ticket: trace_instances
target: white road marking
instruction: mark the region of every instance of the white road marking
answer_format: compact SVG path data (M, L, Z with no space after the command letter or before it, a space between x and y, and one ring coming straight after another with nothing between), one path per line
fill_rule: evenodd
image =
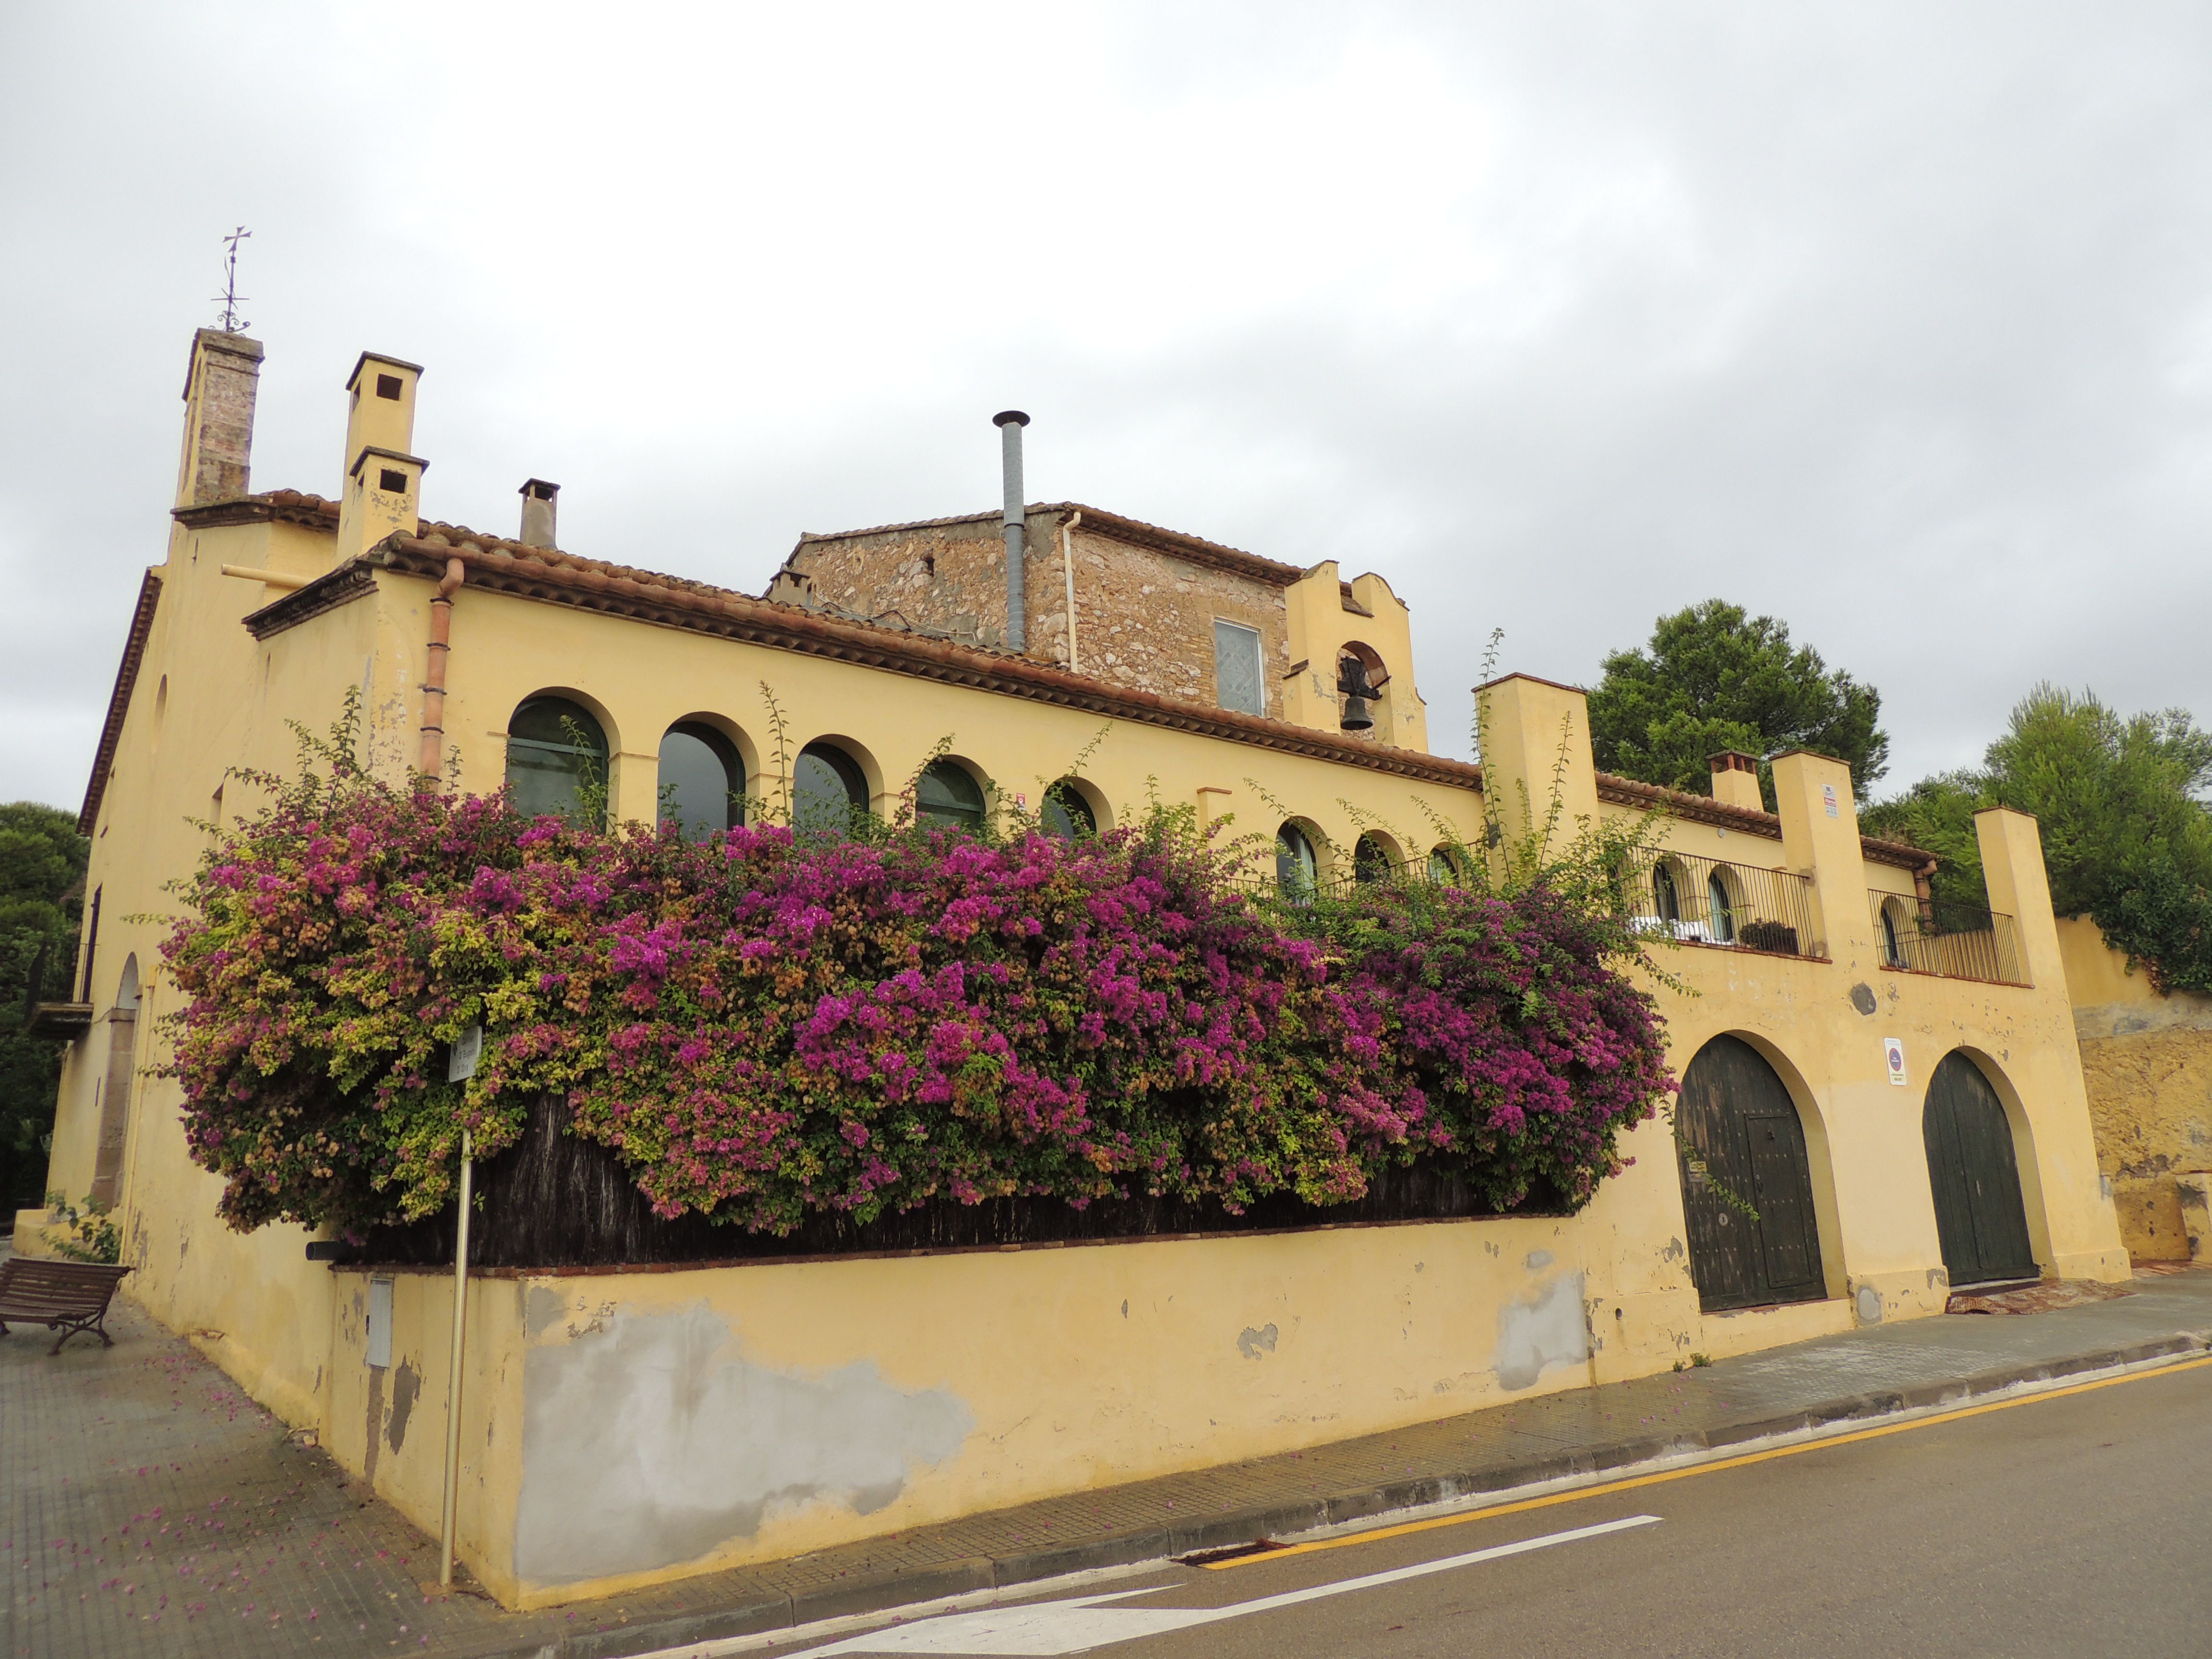
M1067 1600L951 1614L865 1633L790 1656L788 1659L817 1659L843 1654L915 1654L1024 1656L1030 1659L1085 1652L1095 1648L1231 1620L1656 1523L1661 1518L1647 1514L1546 1535L1349 1579L1213 1608L1131 1608L1104 1604L1177 1586L1165 1585Z

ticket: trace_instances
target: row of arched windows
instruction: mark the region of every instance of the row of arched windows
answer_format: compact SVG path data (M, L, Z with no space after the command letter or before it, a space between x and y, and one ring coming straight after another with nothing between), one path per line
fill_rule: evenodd
M571 698L548 695L529 698L517 708L507 726L507 780L515 806L525 814L606 818L610 750L604 726L590 711ZM750 781L737 744L712 726L687 720L668 728L659 748L658 817L696 841L743 823ZM839 833L872 809L867 775L857 757L833 741L806 744L792 766L791 813L793 828L805 832ZM915 816L921 823L981 831L990 810L981 783L961 763L941 757L925 768L915 781ZM1067 837L1097 832L1097 811L1070 781L1048 790L1040 816L1048 832Z
M1279 830L1276 842L1276 878L1279 887L1288 895L1314 892L1321 882L1321 863L1314 833L1297 822L1285 822ZM1407 878L1415 869L1412 860L1401 857L1395 848L1375 832L1364 832L1358 838L1352 851L1352 872L1355 882L1364 884ZM1428 881L1442 885L1462 885L1464 878L1454 851L1440 845L1429 854L1423 870Z

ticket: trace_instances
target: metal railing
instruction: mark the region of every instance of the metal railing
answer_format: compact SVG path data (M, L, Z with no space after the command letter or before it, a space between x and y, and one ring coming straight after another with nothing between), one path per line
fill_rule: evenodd
M1811 882L1792 872L1741 865L1662 849L1648 849L1633 855L1622 872L1622 896L1633 926L1642 931L1686 942L1814 958L1826 955L1814 918Z
M1978 906L1870 890L1869 898L1877 944L1886 966L1897 969L1991 983L2025 985L2029 982L2021 966L2013 917Z

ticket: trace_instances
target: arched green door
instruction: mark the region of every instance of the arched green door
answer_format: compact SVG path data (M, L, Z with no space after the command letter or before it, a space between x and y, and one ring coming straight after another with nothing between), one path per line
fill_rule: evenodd
M1826 1293L1808 1157L1802 1122L1785 1085L1762 1055L1740 1038L1722 1036L1705 1045L1684 1073L1677 1109L1680 1129L1702 1170L1686 1154L1680 1158L1692 1273L1705 1310L1713 1311L1820 1298Z
M1940 1062L1931 1077L1923 1111L1923 1135L1943 1261L1953 1286L2037 1278L2039 1273L2030 1243L2012 1133L2003 1106L1985 1076L1963 1052L1954 1051Z

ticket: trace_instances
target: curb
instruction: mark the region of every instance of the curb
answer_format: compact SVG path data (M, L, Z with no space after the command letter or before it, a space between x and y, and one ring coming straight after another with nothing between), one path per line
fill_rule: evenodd
M1395 1512L1509 1492L1560 1479L1597 1474L1698 1451L1718 1450L1846 1422L1875 1420L1998 1393L2012 1388L2212 1350L2212 1333L2179 1334L1905 1389L1840 1397L1782 1415L1738 1421L1671 1436L1628 1439L1546 1458L1410 1479L1321 1499L1226 1513L1189 1526L1137 1528L1078 1545L948 1561L925 1570L850 1581L794 1595L779 1592L714 1610L480 1653L477 1659L617 1659L728 1638L765 1636L828 1620L894 1611L953 1596L1012 1589L1073 1573L1141 1565L1184 1554L1309 1532Z

